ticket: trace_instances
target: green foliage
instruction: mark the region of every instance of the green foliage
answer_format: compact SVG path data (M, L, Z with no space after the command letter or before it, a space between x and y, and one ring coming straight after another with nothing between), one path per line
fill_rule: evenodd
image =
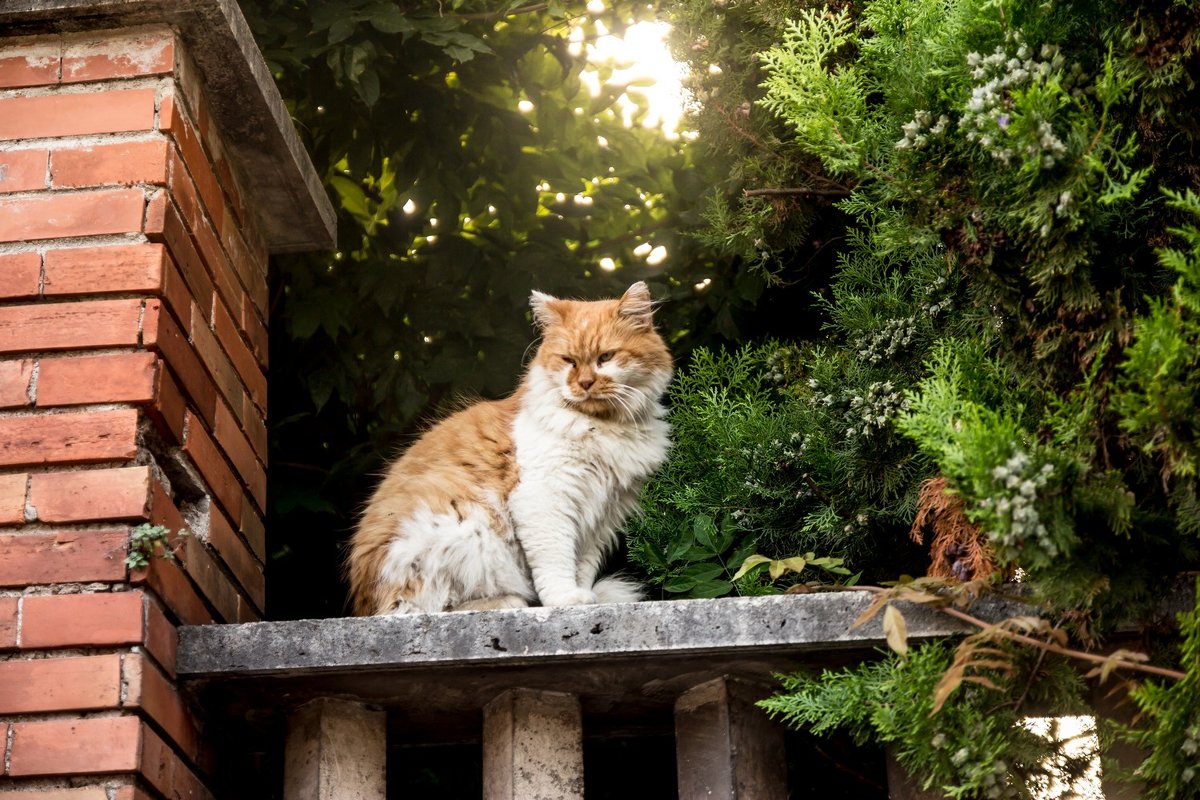
M1143 719L1141 723L1123 731L1123 738L1150 754L1136 770L1136 777L1147 783L1146 800L1177 800L1200 797L1200 605L1178 616L1182 641L1179 650L1179 665L1187 672L1184 679L1171 684L1154 681L1146 681L1135 687L1129 693ZM1200 581L1196 581L1196 596L1200 598Z
M1169 297L1154 298L1147 313L1136 320L1133 343L1126 349L1119 391L1114 396L1114 404L1121 414L1121 427L1129 433L1139 447L1158 458L1164 480L1175 484L1175 497L1191 505L1181 509L1180 525L1193 533L1200 533L1195 504L1197 468L1200 463L1200 433L1196 411L1200 401L1200 228L1191 222L1171 230L1190 250L1166 248L1159 251L1160 264L1180 276ZM1200 197L1190 190L1183 195L1171 193L1171 205L1200 218Z
M832 174L854 172L864 161L862 123L866 116L868 87L861 71L853 62L837 64L834 58L840 50L856 40L854 23L846 9L836 13L808 8L794 21L788 23L781 45L760 54L769 75L764 84L767 93L760 102L763 107L789 121L795 128L797 139L803 149L818 156Z
M586 66L581 46L604 27L616 34L655 11L643 3L619 2L598 13L585 12L583 2L538 4L465 0L435 4L403 4L388 0L243 0L241 4L339 214L336 253L278 258L272 267L271 528L291 533L273 552L280 577L271 600L291 614L338 614L338 601L313 609L309 584L331 582L338 546L386 458L462 395L501 396L515 388L532 334L527 304L531 288L567 296L612 296L642 278L664 304L657 318L672 338L708 336L727 277L713 258L677 232L700 213L697 206L708 182L686 141L643 126L647 100L615 75L615 65ZM665 261L651 266L644 253L661 244L669 253ZM739 323L726 313L724 335L736 335ZM632 126L624 125L622 106L633 103ZM585 68L593 70L598 94L583 79ZM710 294L693 288L708 277ZM306 562L323 575L305 574Z
M1038 702L1057 713L1078 713L1083 709L1081 681L1069 665L1016 651L1011 654L1020 667L1008 675L996 672L990 676L991 687L976 682L963 685L953 701L933 714L935 689L953 660L954 644L943 642L913 647L904 658L893 653L877 662L817 674L799 674L783 677L783 693L759 702L770 714L792 726L827 735L842 728L859 740L881 742L925 788L937 790L952 798L1020 798L1056 796L1046 792L1056 778L1067 783L1085 772L1094 753L1068 754L1054 736L1043 737L1022 723L1029 710L1004 698L1015 695L1027 702Z
M871 380L870 372L850 376L823 350L812 351L812 377L794 388L803 353L771 343L730 352L697 350L670 390L673 449L668 463L650 481L642 494L642 513L627 524L630 558L667 591L729 592L729 580L752 552L776 560L810 552L845 561L853 571L865 565L878 570L886 560L888 573L874 572L881 579L913 557L895 521L910 521L913 498L895 491L909 482L898 476L913 468L911 446L900 442L890 424L900 395ZM740 592L753 593L769 590L757 570L737 584ZM897 453L897 463L882 471L877 463L890 448ZM852 420L865 420L851 437L843 434ZM866 416L871 403L893 403Z
M1137 619L1161 592L1163 576L1200 567L1200 505L1196 485L1199 384L1200 174L1194 156L1200 129L1193 114L1200 18L1195 3L1045 3L1038 0L875 0L863 3L806 4L759 23L741 36L686 4L689 19L722 47L721 72L739 75L751 113L737 118L719 96L704 100L726 112L699 130L733 164L729 174L761 178L767 158L727 120L742 120L780 139L777 176L790 176L797 196L811 200L814 188L843 192L831 275L812 269L805 243L757 232L794 227L811 237L813 206L774 205L769 225L754 225L745 197L716 195L707 211L705 240L740 247L746 273L768 270L773 281L814 282L824 335L781 349L780 366L755 368L773 379L750 417L780 424L738 427L737 436L695 435L689 418L712 404L694 365L673 400L681 442L632 541L664 541L692 508L677 502L692 482L720 511L748 510L741 533L770 559L808 550L838 557L869 575L903 570L894 555L916 517L950 538L935 547L987 546L1006 575L1020 567L1030 598L1041 603L1040 634L1095 645L1121 620ZM1012 671L968 672L999 687L964 681L933 718L935 686L956 664L944 650L821 677L798 678L773 708L792 724L848 728L865 738L897 744L910 770L954 797L1026 796L1053 747L1012 739L1017 712L1031 692L1066 701L1077 694L1058 661L1031 657L1004 644ZM1191 721L1163 717L1144 741L1176 777L1188 766L1178 760ZM759 513L730 477L702 483L727 464L760 484L772 511ZM762 449L778 438L793 454L782 460ZM927 479L952 497L918 491ZM726 454L763 452L743 464ZM756 43L758 56L729 45ZM749 18L730 9L731 27ZM1197 707L1180 689L1177 705Z
M190 535L187 530L181 529L173 535L169 529L163 526L146 523L133 528L130 533L128 551L124 562L126 567L131 570L143 569L149 566L152 559L157 556L167 561L173 561L177 559L171 539L175 537L184 537Z

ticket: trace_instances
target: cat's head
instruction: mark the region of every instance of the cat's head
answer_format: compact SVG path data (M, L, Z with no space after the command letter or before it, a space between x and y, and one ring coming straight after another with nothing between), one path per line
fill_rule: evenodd
M648 286L640 281L631 285L620 299L593 301L564 300L535 291L530 298L534 319L542 334L542 341L531 367L531 375L545 384L545 390L555 393L562 403L583 413L604 418L637 418L651 412L669 383L672 371L672 360L666 345L653 327L653 306Z

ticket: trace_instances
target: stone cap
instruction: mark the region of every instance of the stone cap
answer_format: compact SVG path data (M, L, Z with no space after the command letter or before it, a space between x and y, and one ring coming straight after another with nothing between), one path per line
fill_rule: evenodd
M701 683L725 676L774 684L774 675L806 668L823 668L877 657L886 644L879 615L863 626L851 626L872 599L866 592L844 592L366 617L181 627L176 671L182 683L208 710L231 719L286 713L288 707L318 697L335 697L384 706L403 722L396 739L461 741L477 735L481 708L510 687L578 694L585 713L605 718L595 724L632 730L656 719L669 729L673 705L679 694ZM911 642L964 634L968 626L921 606L901 602ZM1019 603L984 600L973 610L987 620L1029 611Z
M257 218L270 252L294 252L333 248L335 240L336 216L321 181L293 126L288 111L235 0L0 0L0 30L9 36L82 31L165 23L175 28L202 76L211 113L233 165L246 179L247 207Z

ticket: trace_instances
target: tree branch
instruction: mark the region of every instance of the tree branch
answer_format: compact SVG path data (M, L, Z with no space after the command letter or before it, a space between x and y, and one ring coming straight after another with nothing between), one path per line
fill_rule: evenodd
M820 189L808 187L783 187L781 188L743 189L743 196L747 197L762 196L777 196L800 195L823 196L848 196L852 193L846 189Z

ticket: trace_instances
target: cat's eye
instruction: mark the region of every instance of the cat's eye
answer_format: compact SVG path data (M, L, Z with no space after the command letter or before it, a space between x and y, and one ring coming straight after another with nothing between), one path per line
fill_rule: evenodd
M576 366L576 360L571 357L563 355L564 356L560 356L563 362L573 367Z
M615 351L608 351L599 355L597 359L597 364L601 365L611 360L615 355Z

